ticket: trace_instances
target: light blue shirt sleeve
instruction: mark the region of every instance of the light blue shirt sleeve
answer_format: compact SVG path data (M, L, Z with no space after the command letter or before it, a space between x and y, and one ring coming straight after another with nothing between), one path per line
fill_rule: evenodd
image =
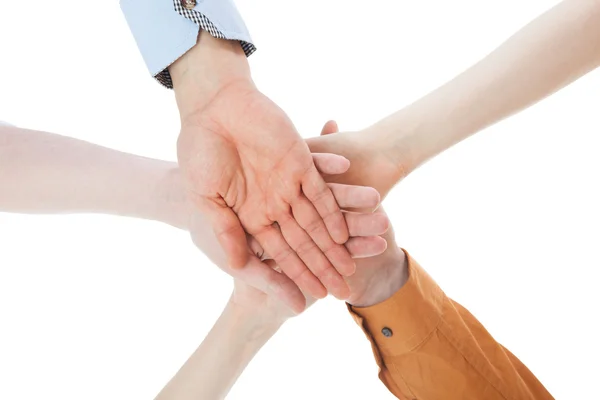
M194 8L190 10L184 7L183 0L120 0L120 6L149 71L157 80L168 88L172 88L172 82L167 67L184 54L196 44L199 28L206 30L213 36L219 38L239 41L247 56L254 52L255 48L245 24L232 0L197 0Z

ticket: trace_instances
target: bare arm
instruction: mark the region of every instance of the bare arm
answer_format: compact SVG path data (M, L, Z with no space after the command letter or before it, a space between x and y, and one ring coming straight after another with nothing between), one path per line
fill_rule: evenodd
M203 399L210 400L223 399L227 394L244 369L260 349L278 329L280 325L276 322L266 323L263 318L237 306L230 301L213 327L202 343L156 398L156 400L194 400ZM261 310L256 310L255 314L260 314Z
M175 163L147 158L110 149L80 140L54 134L7 126L0 126L0 211L22 213L104 213L162 221L180 228L187 228L185 208L185 194L182 188L174 190L177 167Z
M475 133L537 102L569 84L600 65L600 0L565 0L524 27L482 60L446 84L404 109L381 121L371 128L383 132L387 146L395 149L406 174L430 158Z

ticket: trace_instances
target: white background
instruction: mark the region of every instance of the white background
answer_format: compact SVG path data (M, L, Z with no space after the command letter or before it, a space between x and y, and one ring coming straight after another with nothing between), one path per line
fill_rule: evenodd
M501 343L517 355L558 399L595 397L600 353L598 303L600 196L598 189L600 120L597 110L600 74L598 70L529 110L495 126L456 147L414 173L394 191L385 204L397 231L399 244L408 249L450 295L471 310ZM232 280L213 266L192 246L185 233L151 222L102 216L23 216L0 214L0 399L152 399L208 332L230 293ZM556 1L328 0L237 0L259 50L250 60L257 85L287 111L305 137L317 134L323 122L334 117L345 130L362 128L425 94L481 58L524 24L553 5ZM173 94L150 79L116 1L1 1L0 7L0 118L23 127L53 131L142 155L174 160L178 120ZM379 381L369 344L340 303L329 298L288 324L265 346L231 392L231 399L380 399L393 398Z

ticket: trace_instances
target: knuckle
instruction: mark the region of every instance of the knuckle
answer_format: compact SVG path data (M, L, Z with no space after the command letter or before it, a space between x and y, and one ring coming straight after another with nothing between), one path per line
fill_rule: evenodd
M321 270L317 275L318 278L323 282L330 282L335 281L336 278L340 276L338 272L331 266L327 266Z
M322 249L323 252L328 259L333 259L335 255L339 255L341 253L345 252L345 250L344 246L331 241L329 244Z
M295 274L292 274L295 276L289 276L293 281L297 283L298 286L305 290L309 290L309 282L316 277L314 275L308 268L304 268L300 270Z
M223 237L235 232L238 228L238 226L234 225L229 225L224 228L216 230L215 235L219 238Z
M323 223L321 219L318 218L313 221L310 222L304 229L311 237L315 235L317 233L321 232L323 228Z
M332 196L332 194L328 186L326 186L321 189L317 191L311 199L312 203L319 203L330 200L329 199L330 195Z
M295 250L299 257L303 259L303 256L312 252L318 247L316 245L312 240L308 239L299 245Z
M283 266L293 253L288 249L287 248L275 253L277 254L273 256L273 259L279 264Z

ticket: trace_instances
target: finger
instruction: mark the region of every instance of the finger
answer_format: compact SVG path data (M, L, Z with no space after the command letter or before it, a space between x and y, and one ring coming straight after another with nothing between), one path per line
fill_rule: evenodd
M207 215L213 230L218 241L228 258L228 263L233 269L241 268L247 263L249 255L245 232L237 216L232 209L225 205L219 204L216 200L207 198L202 198L196 201L198 205Z
M283 272L279 266L278 266L274 260L270 259L267 259L262 262L267 265L272 269L279 273L281 273ZM288 278L289 280L289 277Z
M364 258L376 256L384 253L387 248L387 241L383 238L379 236L372 236L368 237L360 237L350 238L348 242L344 245L346 246L353 258Z
M322 174L330 174L328 175L341 174L347 172L350 167L350 161L342 156L330 153L312 153L313 161L318 171Z
M313 274L294 251L290 247L278 229L273 226L270 226L265 228L255 236L262 247L275 261L286 275L295 283L300 290L314 297L321 298L327 296L327 291L318 279Z
M246 266L242 269L236 271L232 274L236 279L240 279L261 291L280 300L289 307L296 313L300 313L305 309L306 303L306 299L296 284L287 276L271 268L268 264L261 262L253 256Z
M348 230L343 222L339 211L339 207L335 202L335 198L327 193L329 191L323 186L324 181L320 176L316 176L311 172L306 182L306 187L304 180L302 188L306 196L313 204L324 221L327 228L331 236L336 243L344 243L348 238ZM322 127L321 135L325 135L337 132L340 129L335 121L331 120Z
M369 236L365 237L351 237L345 245L349 252L353 258L367 258L377 256L383 254L387 248L387 241L383 238L379 236ZM272 263L271 267L278 272L282 272L281 268L271 259L268 258L263 261L266 263ZM269 256L265 254L265 258Z
M266 259L265 257L266 255L264 250L258 241L252 236L247 234L247 239L248 247L253 255L257 255L255 256L262 261L262 260Z
M315 168L310 168L304 176L302 180L302 190L307 199L311 202L318 214L312 216L311 224L316 224L318 219L322 219L332 239L338 244L342 244L347 241L349 236L347 227L341 211L332 192L321 176Z
M308 235L333 266L341 275L348 276L354 273L355 268L355 264L347 250L341 245L333 241L328 231L324 221L323 221L309 200L305 196L300 196L291 204L293 217L297 223ZM344 217L340 210L340 215L343 220L344 227L346 227L346 222ZM312 268L313 264L306 264ZM292 246L297 251L298 249Z
M344 247L333 242L329 236L323 224L319 235L325 237L329 243L329 247L321 250L309 235L294 218L290 216L284 220L278 222L283 236L286 241L310 270L314 276L316 276L325 287L327 291L339 299L346 299L350 294L349 288L343 278L334 267L330 261L342 258L347 254L353 264L353 262L348 252ZM312 205L305 199L306 203L312 208Z
M351 238L354 237L366 237L383 235L389 229L390 223L388 218L385 214L377 213L357 213L345 212L344 214L349 230Z
M358 186L334 183L329 183L328 185L335 198L340 208L374 208L380 203L380 196L376 189L364 186Z
M266 260L264 263L268 265L274 270L280 273L282 272L279 266L272 260ZM317 299L313 298L314 297L304 295L306 303L305 308L305 309L312 305Z
M380 241L379 236L387 232L390 226L389 218L384 214L380 213L367 214L346 212L344 214L348 225L351 237L345 245L350 254L353 258L360 258L378 255L378 247L383 241L384 245L381 252L385 251L385 240ZM262 248L254 238L249 238L249 245L253 250L254 254L259 253L263 260L270 260L271 258ZM366 246L376 246L374 247L368 247L364 252L356 247L356 243L365 243ZM362 241L363 237L366 240Z
M327 135L329 134L338 132L339 130L338 124L333 120L329 120L331 121L326 122L322 129L321 134L322 135Z

